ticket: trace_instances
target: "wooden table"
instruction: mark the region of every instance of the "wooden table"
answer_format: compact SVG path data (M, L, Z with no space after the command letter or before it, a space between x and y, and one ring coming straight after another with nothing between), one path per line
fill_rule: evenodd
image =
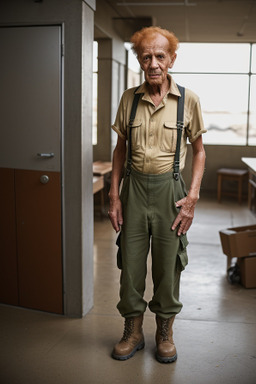
M93 175L105 176L104 175L111 172L112 170L112 162L111 162L95 161L97 162L93 162Z
M249 174L248 185L248 206L250 210L256 212L256 157L252 158L243 157L242 160L248 167Z
M105 207L104 198L104 189L105 185L104 180L104 176L111 172L112 170L112 162L96 161L97 162L93 162L93 176L96 177L101 177L103 180L103 188L100 189L101 195L101 212L103 215L104 211L104 205Z

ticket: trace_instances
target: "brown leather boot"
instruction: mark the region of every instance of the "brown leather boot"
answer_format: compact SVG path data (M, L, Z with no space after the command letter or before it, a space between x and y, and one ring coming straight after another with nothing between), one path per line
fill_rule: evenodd
M177 354L175 346L173 340L173 336L172 338L173 333L172 326L174 321L175 315L171 318L167 319L160 318L159 316L156 316L157 329L156 334L156 343L157 347L156 358L159 362L164 363L170 363L176 361L177 357Z
M119 343L116 344L113 350L112 355L113 358L119 360L126 360L130 358L139 350L143 349L145 344L144 341L144 337L142 329L143 314L137 317L126 318L125 323L123 336Z

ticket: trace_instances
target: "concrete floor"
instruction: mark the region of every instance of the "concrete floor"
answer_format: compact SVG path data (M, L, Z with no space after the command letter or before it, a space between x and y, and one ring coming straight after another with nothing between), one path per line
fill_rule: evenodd
M215 199L203 198L199 201L193 225L189 233L189 264L182 274L181 297L184 307L174 324L174 338L178 352L178 359L175 363L164 365L157 362L154 356L155 347L154 342L155 324L154 315L147 311L145 315L144 328L146 347L131 359L125 362L114 361L110 356L113 344L120 339L123 329L123 322L115 307L118 300L119 272L115 265L115 235L107 219L95 218L95 306L84 319L72 319L40 312L5 306L0 306L0 384L121 384L148 383L173 384L256 384L256 289L246 289L239 285L230 285L226 278L226 257L222 252L219 237L219 230L229 227L256 223L256 218L248 210L246 204L240 207L235 201L224 201L219 205ZM148 275L147 283L146 298L150 300L152 289L151 279Z

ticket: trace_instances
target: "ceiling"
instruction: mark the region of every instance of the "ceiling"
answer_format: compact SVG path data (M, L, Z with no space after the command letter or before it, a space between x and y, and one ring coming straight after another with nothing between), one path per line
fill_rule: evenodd
M114 16L112 20L115 30L123 40L128 41L132 33L144 26L153 25L168 29L174 32L178 37L181 42L256 42L256 0L162 0L158 1L154 0L142 0L138 1L130 0L108 0L102 1L98 0L97 4L102 5L108 3L112 10Z

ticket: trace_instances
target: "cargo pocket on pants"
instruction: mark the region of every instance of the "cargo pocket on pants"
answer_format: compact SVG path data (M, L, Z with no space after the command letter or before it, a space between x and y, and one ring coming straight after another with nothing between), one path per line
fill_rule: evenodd
M187 248L188 243L187 236L185 235L181 235L180 238L180 246L178 251L177 260L177 270L178 272L182 272L185 268L188 263Z

